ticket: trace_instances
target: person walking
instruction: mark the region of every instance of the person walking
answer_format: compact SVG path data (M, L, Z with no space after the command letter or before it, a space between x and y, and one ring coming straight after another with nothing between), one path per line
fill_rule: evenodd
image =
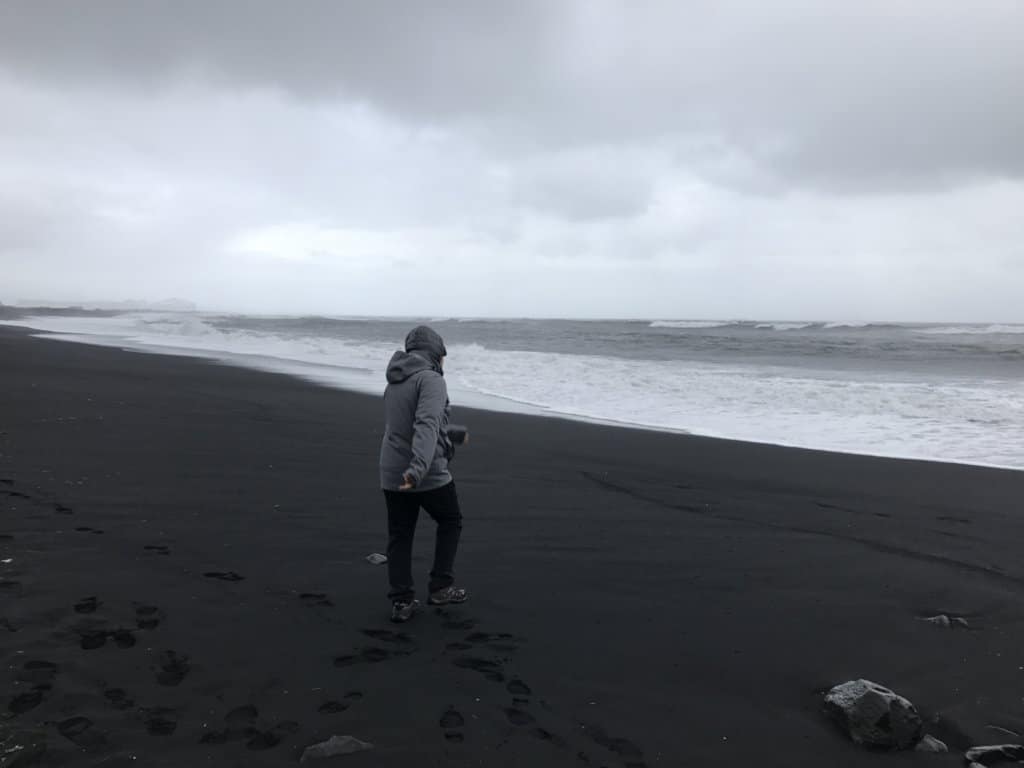
M434 557L428 588L428 605L442 605L465 602L467 591L454 585L453 569L462 527L462 518L454 481L449 469L456 445L468 443L468 430L449 424L450 408L443 368L447 352L441 335L427 326L418 326L407 334L404 351L395 351L386 370L387 385L384 396L385 427L380 456L380 482L385 498L388 516L388 572L390 587L388 596L392 603L392 621L401 623L412 619L419 607L415 592L411 561L413 542L420 508L424 509L437 524Z

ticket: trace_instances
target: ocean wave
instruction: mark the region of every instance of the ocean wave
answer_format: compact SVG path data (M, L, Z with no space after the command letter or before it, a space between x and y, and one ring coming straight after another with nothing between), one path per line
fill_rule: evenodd
M931 335L1011 335L1024 334L1024 324L990 324L988 325L966 325L934 326L916 329L919 333Z
M143 333L153 333L167 335L190 337L198 337L214 335L220 332L214 325L194 315L145 315L134 318L134 328Z
M648 324L653 328L701 329L713 328L722 329L769 331L783 332L805 330L840 331L872 331L898 329L902 327L898 324L861 322L833 321L824 322L820 321L659 321Z
M689 320L681 321L673 321L655 320L649 324L649 328L699 329L729 327L737 323L722 321L693 321Z
M816 327L820 327L820 324L807 322L772 322L768 323L758 323L753 326L757 329L762 330L788 331L797 330L804 330Z

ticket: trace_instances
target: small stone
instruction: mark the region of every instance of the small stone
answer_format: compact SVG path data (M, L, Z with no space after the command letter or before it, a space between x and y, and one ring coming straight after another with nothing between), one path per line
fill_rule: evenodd
M306 748L303 753L300 762L305 762L312 759L321 759L373 749L373 744L362 741L350 735L334 735L329 739Z
M918 620L946 629L954 628L969 629L970 627L966 619L961 617L951 616L945 614L941 614L930 617L922 617Z
M365 558L369 563L374 565L378 565L386 563L388 559L387 556L379 553L372 553Z
M915 748L916 751L930 753L945 753L949 751L947 745L940 740L930 735L925 735Z

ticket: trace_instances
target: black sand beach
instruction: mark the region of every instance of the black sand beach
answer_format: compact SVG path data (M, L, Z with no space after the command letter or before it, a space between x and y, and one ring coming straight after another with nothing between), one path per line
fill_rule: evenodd
M472 440L453 465L466 519L457 575L474 597L462 607L427 612L403 628L389 625L384 570L364 557L384 548L384 506L375 480L381 409L377 399L203 361L42 340L0 329L0 560L0 632L3 690L0 736L28 748L0 756L1 765L277 766L295 763L305 746L344 733L375 744L375 749L326 762L355 766L824 766L959 765L967 745L1012 741L1001 728L1024 733L1023 472L831 454L457 409L456 420L471 425ZM848 742L821 714L821 690L858 676L884 683L914 701L953 755L870 754ZM917 619L941 612L966 617L970 630L941 629ZM424 519L418 539L418 576L427 571L432 531Z

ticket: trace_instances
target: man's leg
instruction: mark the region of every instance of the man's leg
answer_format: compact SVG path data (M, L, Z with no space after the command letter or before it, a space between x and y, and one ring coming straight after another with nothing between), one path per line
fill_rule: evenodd
M422 502L424 508L437 524L434 558L429 587L431 593L447 588L454 583L453 569L462 527L462 518L454 481L441 488L424 492Z
M388 514L388 544L387 551L390 588L388 596L392 602L411 602L415 595L411 564L413 542L422 493L404 493L392 491L384 491Z

